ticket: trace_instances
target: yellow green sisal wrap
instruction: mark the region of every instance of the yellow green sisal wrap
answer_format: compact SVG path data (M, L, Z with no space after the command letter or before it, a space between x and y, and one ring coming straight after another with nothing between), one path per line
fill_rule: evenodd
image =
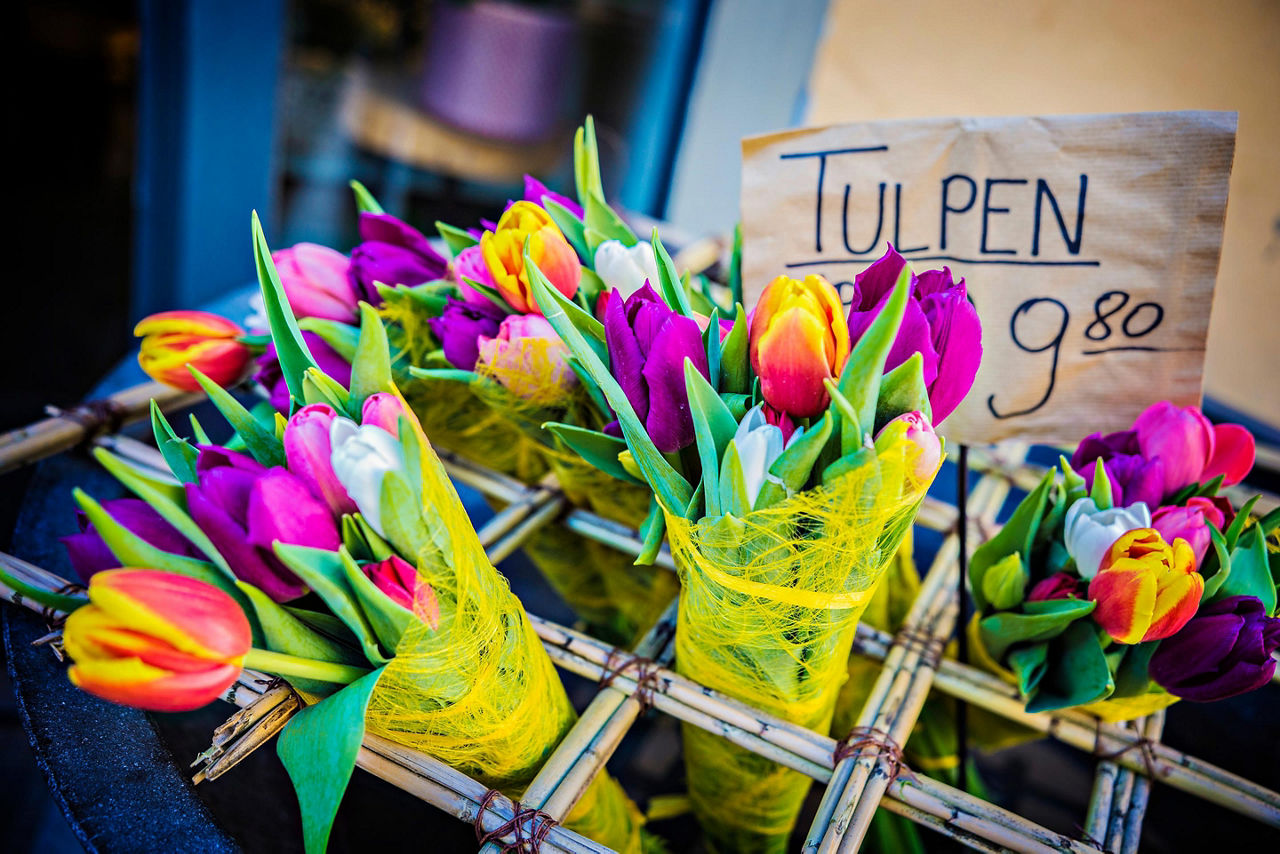
M913 473L919 449L904 438L831 482L740 518L730 515L693 522L667 514L668 539L680 573L681 587L676 643L677 670L684 676L793 723L824 733L828 728L847 669L855 626L912 519L929 481ZM683 728L686 771L691 802L714 852L783 852L810 784L809 778L740 748L715 735L688 725Z

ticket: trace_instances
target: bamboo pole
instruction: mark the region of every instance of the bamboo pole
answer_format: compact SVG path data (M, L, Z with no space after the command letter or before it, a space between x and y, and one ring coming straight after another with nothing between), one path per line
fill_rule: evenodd
M96 401L89 401L67 411L53 410L50 417L0 435L0 475L72 448L101 431L112 432L119 427L148 416L152 399L165 411L191 405L203 399L203 394L182 391L156 382L147 382L118 392Z

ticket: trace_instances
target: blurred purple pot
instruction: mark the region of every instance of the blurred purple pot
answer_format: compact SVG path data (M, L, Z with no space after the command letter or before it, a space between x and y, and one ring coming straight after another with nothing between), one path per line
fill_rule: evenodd
M466 3L440 2L433 9L421 98L424 108L449 124L484 137L517 142L532 142L546 137L555 127L566 106L567 76L576 39L575 19L556 10L539 9L500 0L478 0Z

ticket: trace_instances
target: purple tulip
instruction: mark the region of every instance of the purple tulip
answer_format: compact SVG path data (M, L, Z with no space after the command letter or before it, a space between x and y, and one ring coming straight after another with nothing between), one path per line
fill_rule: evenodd
M1158 507L1163 497L1164 481L1164 464L1160 458L1147 459L1140 452L1136 431L1129 430L1108 434L1094 433L1084 439L1072 455L1072 466L1084 479L1088 488L1092 490L1096 460L1101 458L1112 487L1113 505L1123 507L1142 501L1150 508Z
M1228 698L1260 688L1272 679L1278 662L1271 656L1280 646L1280 618L1266 616L1263 604L1258 598L1250 596L1230 596L1204 607L1177 633L1161 642L1150 660L1148 671L1152 679L1176 697L1197 702L1210 702Z
M479 340L483 337L495 337L506 312L487 299L480 302L464 301L449 297L442 316L428 320L432 331L441 342L445 357L454 368L465 370L474 370L479 352Z
M664 453L674 452L694 442L694 431L685 382L684 361L688 357L705 378L710 375L701 333L695 320L678 314L668 307L650 285L646 285L624 301L617 290L610 292L603 307L605 335L613 373L657 448Z
M353 514L358 510L334 474L331 461L330 427L337 414L333 408L324 404L312 404L301 408L290 418L284 432L283 441L289 472L303 481L315 497L324 501L334 515Z
M165 552L190 557L200 557L198 550L145 501L135 498L122 498L101 502L102 508L119 524L149 544ZM80 529L79 533L61 538L73 567L83 581L87 583L92 575L98 571L121 567L121 561L116 558L83 512L77 511L77 521Z
M549 199L558 203L580 220L584 218L584 210L578 203L568 197L550 190L539 180L527 174L524 177L524 200L530 201L545 208L545 201Z
M382 301L375 284L413 286L445 277L449 268L448 261L434 248L423 234L398 218L387 214L364 213L359 214L359 231L362 242L353 249L350 256L349 276L360 297L374 306L380 305Z
M281 468L267 469L247 456L215 446L201 446L197 466L198 482L185 485L189 514L241 580L255 585L276 602L290 601L306 593L308 588L278 560L271 548L276 541L337 551L342 542L331 510L314 495L303 480Z
M257 360L258 369L253 379L268 390L271 404L277 411L287 415L290 410L290 394L273 344L269 345L264 353ZM318 335L309 331L302 331L302 337L320 369L327 375L345 387L350 385L352 366Z
M886 372L900 365L918 351L923 357L923 378L927 388L935 427L953 412L971 388L981 360L981 325L975 308L968 298L964 279L955 282L948 267L912 276L911 297L908 301L901 326L885 365ZM907 261L890 245L884 256L855 277L854 292L849 317L850 338L855 344L883 308Z

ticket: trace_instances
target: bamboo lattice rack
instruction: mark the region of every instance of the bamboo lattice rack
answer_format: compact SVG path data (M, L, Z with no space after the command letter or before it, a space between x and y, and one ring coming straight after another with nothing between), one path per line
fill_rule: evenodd
M958 508L932 497L925 500L916 524L945 536L901 631L896 636L860 625L854 644L855 653L884 664L857 724L884 737L876 747L837 762L835 739L780 720L690 681L669 669L674 651L674 603L629 654L572 629L531 615L534 628L557 666L588 679L605 682L522 796L521 803L556 820L568 814L647 706L805 774L826 787L803 852L857 851L876 809L883 808L981 851L1137 851L1151 783L1168 784L1274 828L1280 828L1280 794L1160 743L1164 712L1124 724L1105 724L1081 712L1027 713L1015 689L987 672L927 651L951 638L960 612ZM896 773L900 758L890 746L907 742L930 688L1101 757L1080 838L1067 837L925 775ZM477 531L494 563L512 553L540 526L557 524L625 552L639 552L638 533L568 504L552 484L530 486L444 452L440 456L452 478L508 505ZM369 734L358 756L358 766L469 824L491 830L512 821L516 807L507 797L489 797L488 787L428 756ZM219 730L199 779L218 776L279 731L301 704L295 693L248 670L224 698L242 708ZM87 438L161 474L168 470L156 448L93 424L84 409L0 438L0 472L72 447ZM993 452L973 452L972 467L982 474L968 496L969 548L997 531L996 517L1012 489L1032 486L1044 472L1026 461L1026 446L1008 444ZM542 851L601 854L610 850L557 825L546 837ZM56 590L66 580L14 557L0 555L7 570L29 584ZM122 392L128 406L109 409L111 430L146 413L135 399L157 389L150 385ZM189 405L191 396L159 394L166 409ZM0 585L3 597L34 608L17 593ZM675 570L664 545L658 564ZM490 842L481 851L494 854L500 847ZM1276 497L1268 495L1259 504L1275 506Z

